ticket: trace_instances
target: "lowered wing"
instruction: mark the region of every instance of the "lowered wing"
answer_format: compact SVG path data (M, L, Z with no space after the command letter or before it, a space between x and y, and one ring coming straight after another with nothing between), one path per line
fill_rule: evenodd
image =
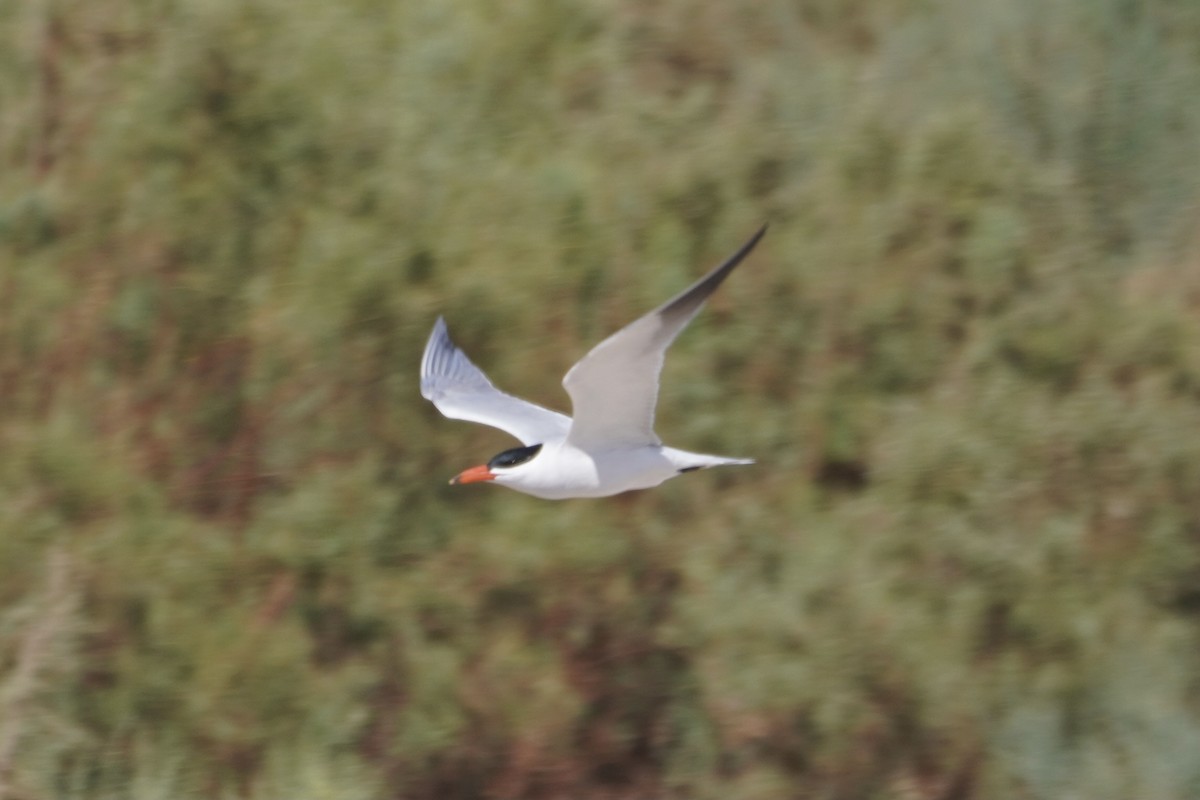
M590 451L661 443L653 429L660 374L667 348L727 276L754 248L766 231L765 225L728 259L673 299L612 335L596 346L566 374L563 383L573 402L573 419L568 436L570 444Z
M570 417L507 394L497 389L480 369L451 341L444 319L439 316L428 341L421 364L421 394L448 418L474 422L497 428L511 434L526 446L565 436L570 426Z

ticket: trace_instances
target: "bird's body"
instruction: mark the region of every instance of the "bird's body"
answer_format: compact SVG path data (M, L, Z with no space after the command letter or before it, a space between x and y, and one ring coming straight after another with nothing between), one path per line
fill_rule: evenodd
M443 319L438 318L422 359L421 391L445 416L498 427L516 437L525 446L505 451L483 465L461 472L452 483L492 481L543 499L559 499L606 496L656 486L682 472L722 465L751 464L752 460L693 453L664 446L652 429L660 374L666 349L730 272L753 249L765 231L765 226L730 258L684 292L601 342L569 371L563 381L574 406L573 419L499 391L450 339Z
M746 459L735 459L692 453L660 445L653 445L589 452L572 445L565 440L547 442L536 458L531 460L521 476L521 483L512 487L527 494L543 499L596 498L657 486L682 472L725 464L748 464L753 462Z

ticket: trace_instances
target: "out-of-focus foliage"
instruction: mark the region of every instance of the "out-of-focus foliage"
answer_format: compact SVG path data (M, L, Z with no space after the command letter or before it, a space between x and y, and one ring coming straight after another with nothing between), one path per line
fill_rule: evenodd
M266 0L17 0L0 4L0 794L5 798L662 798L1164 799L1200 796L1200 135L1200 9L1186 0L644 2L619 0L513 3ZM446 487L445 478L509 445L502 433L441 419L417 394L418 355L436 314L502 387L562 408L559 377L594 341L672 294L766 221L771 233L671 351L659 417L663 438L682 447L758 458L758 467L687 475L653 492L602 501L543 502L501 490Z

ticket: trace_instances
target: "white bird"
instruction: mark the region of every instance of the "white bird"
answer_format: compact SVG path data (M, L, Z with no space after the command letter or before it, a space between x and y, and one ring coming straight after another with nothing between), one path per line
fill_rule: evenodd
M456 484L490 481L542 499L559 499L606 496L656 486L681 473L715 466L752 464L753 460L699 454L664 446L653 430L659 378L667 348L734 268L749 254L767 230L765 225L733 255L679 295L602 341L569 370L562 382L573 403L573 418L499 391L479 368L451 341L443 318L437 318L421 363L421 393L447 418L470 421L498 428L514 436L524 446L503 451L484 464L465 470L449 482Z

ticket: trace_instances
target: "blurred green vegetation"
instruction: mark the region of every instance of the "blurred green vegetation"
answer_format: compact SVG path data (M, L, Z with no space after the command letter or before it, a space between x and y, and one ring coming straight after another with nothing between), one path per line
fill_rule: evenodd
M1190 0L658 2L579 0L528 3L235 0L19 0L0 4L0 793L2 798L562 798L1163 800L1200 797L1200 6ZM417 394L419 352L437 313L501 387L563 409L560 376L594 341L664 299L731 251L763 220L772 232L670 353L659 430L677 446L759 459L759 467L683 477L655 491L604 501L542 502L503 490L450 488L445 478L509 445L502 433L441 419Z

